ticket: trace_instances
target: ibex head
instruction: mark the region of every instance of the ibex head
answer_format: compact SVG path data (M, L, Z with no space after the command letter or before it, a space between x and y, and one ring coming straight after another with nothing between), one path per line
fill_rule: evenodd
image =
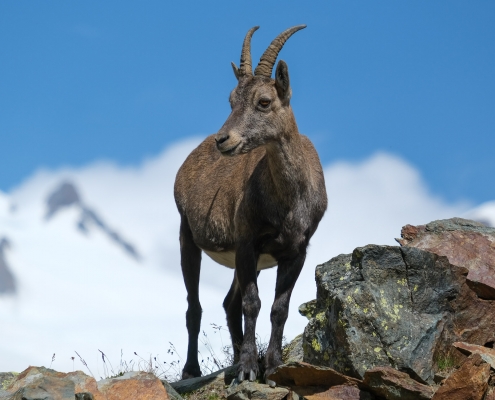
M253 76L250 47L251 38L253 34L259 27L254 27L249 30L244 40L239 68L232 62L233 71L238 81L237 87L231 92L229 100L232 110L230 115L215 137L217 148L223 155L235 155L247 152L261 145L268 143L281 135L294 129L295 122L290 105L291 91L287 64L282 59L278 63L275 74L275 79L271 78L272 70L279 52L290 36L299 30L303 29L307 25L300 25L288 29L275 38L262 56Z

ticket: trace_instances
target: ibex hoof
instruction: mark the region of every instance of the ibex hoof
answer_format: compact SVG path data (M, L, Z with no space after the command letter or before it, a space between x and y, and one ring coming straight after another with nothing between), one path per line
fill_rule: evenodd
M239 383L243 382L245 377L245 375L244 371L241 370L238 375L238 379L237 377Z
M250 370L249 379L252 382L256 380L256 373L252 370Z
M276 382L272 380L268 379L266 379L266 384L273 388L277 387L276 386Z

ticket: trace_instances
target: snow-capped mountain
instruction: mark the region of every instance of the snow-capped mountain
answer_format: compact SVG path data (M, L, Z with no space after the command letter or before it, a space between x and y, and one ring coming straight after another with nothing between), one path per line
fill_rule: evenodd
M160 354L164 360L170 342L174 343L181 355L186 354L187 334L185 325L186 295L181 275L178 242L179 218L173 197L173 184L176 172L184 159L199 141L192 139L170 147L159 155L133 167L123 167L106 161L79 168L65 168L52 171L40 170L9 193L0 193L0 358L0 370L22 370L29 365L51 365L52 354L56 354L52 367L62 371L72 370L74 351L82 355L94 370L102 349L112 360L119 360L121 348L127 361L134 357L133 352L146 356ZM329 209L312 241L305 267L293 293L285 334L288 339L302 332L307 321L296 312L298 305L315 297L314 266L339 254L369 243L393 244L403 225L427 223L431 220L463 215L470 207L465 204L448 204L430 194L415 169L398 157L382 153L356 164L338 162L324 168L329 198ZM234 273L203 256L200 295L203 311L202 325L216 349L229 342L228 332L214 334L208 324L224 325L224 313L221 305ZM262 338L267 338L270 330L269 314L274 292L276 269L261 272L259 283L262 308L256 329ZM480 208L473 216L493 222L490 212ZM76 362L75 368L84 368Z

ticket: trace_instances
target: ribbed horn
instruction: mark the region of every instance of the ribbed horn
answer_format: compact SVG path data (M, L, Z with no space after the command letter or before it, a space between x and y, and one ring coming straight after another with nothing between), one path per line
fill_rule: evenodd
M252 70L251 47L251 39L255 31L259 29L259 26L255 26L248 31L245 37L243 44L241 55L239 71L239 76L252 75Z
M274 39L266 50L261 57L259 63L254 72L254 76L260 76L271 77L273 67L277 58L278 54L284 45L287 40L296 32L306 27L306 25L299 25L290 28L286 30L279 35Z

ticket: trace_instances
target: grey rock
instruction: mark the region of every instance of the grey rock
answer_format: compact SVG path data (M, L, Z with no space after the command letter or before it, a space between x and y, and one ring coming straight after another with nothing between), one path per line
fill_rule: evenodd
M232 366L216 371L211 374L204 376L195 378L185 379L180 381L169 383L176 392L180 394L192 392L212 383L215 381L221 381L225 384L229 385L235 377L237 366Z
M451 265L446 258L415 248L405 247L368 245L354 250L353 254L340 255L316 268L317 296L315 310L305 330L303 338L304 361L317 365L327 366L347 375L363 379L365 371L376 366L389 366L408 373L413 378L422 383L432 383L436 370L435 355L441 343L454 339L445 336L444 332L453 332L453 310L450 302L458 297L466 275L466 269Z
M290 392L289 390L281 387L277 387L273 388L267 385L258 383L256 382L244 381L241 383L230 387L227 391L227 400L281 400L288 396Z
M165 388L167 392L167 393L172 400L182 400L182 398L179 394L172 386L169 382L165 380L161 380L161 381Z
M304 356L303 347L303 334L300 334L293 339L288 345L283 348L283 353L282 357L284 364L292 362L299 362L303 361Z

